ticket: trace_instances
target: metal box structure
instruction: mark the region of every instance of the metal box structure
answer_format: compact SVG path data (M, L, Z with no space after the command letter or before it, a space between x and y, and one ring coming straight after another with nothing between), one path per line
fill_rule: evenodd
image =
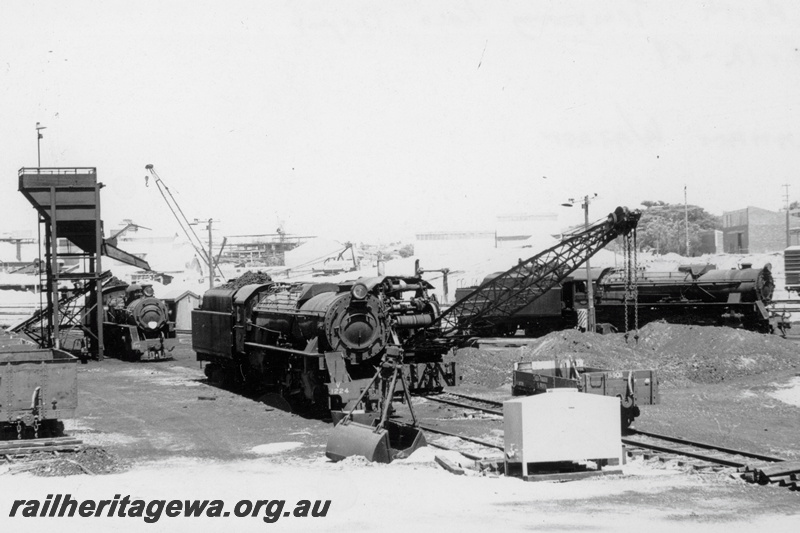
M77 390L77 359L68 353L55 349L38 349L0 352L0 423L16 424L19 422L29 427L48 420L60 420L73 417L77 408L78 395Z
M103 357L103 331L98 325L104 323L103 306L96 305L104 277L101 266L101 256L105 255L139 267L149 269L147 263L116 248L113 244L104 240L102 222L100 215L100 190L104 185L98 182L95 167L43 168L19 169L19 190L37 211L40 225L44 230L45 239L44 246L45 259L41 271L42 285L47 287L47 308L27 321L14 327L13 331L23 331L43 348L62 348L66 340L62 335L62 330L79 329L89 341L88 351L99 359ZM72 263L71 269L62 268L61 264ZM65 240L64 246L60 246L59 239ZM67 288L63 282L67 282L73 286Z
M784 264L786 289L790 291L800 292L800 246L792 246L784 250Z
M101 292L101 250L103 238L100 214L100 189L103 185L97 182L96 168L91 167L81 168L22 168L19 172L19 190L38 212L40 225L45 229L43 280L47 287L47 310L38 330L34 327L26 329L26 333L37 341L41 347L61 348L62 342L60 329L66 329L72 321L77 325L82 324L84 317L73 317L77 311L66 300L70 295L60 293L60 281L72 281L81 293L95 296ZM102 357L102 327L90 332L95 339L93 348L98 357ZM59 265L59 258L77 260L80 266L72 272L62 272ZM63 238L76 247L74 251L59 253L58 238ZM102 309L96 305L96 325L103 322Z
M621 426L619 412L619 402L617 398L578 393L575 389L556 389L551 392L510 400L503 403L505 470L507 475L521 474L524 478L531 472L546 468L553 469L553 463L574 463L591 460L599 465L622 465Z

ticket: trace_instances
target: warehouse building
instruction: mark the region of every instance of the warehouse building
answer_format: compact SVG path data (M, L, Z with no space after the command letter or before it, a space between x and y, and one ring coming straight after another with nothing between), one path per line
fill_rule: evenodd
M723 213L723 244L725 253L764 253L780 251L789 245L798 244L798 237L800 233L800 220L797 209L792 211L788 217L786 211L772 211L750 206L743 209Z

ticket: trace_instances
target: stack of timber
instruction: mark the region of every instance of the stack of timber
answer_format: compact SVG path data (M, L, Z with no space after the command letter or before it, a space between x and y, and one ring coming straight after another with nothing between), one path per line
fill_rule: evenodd
M73 437L59 437L55 438L45 438L18 440L0 441L0 456L13 456L26 455L38 452L74 452L79 451L82 441Z
M752 465L745 466L742 476L746 481L763 485L770 484L788 488L795 491L800 491L800 461L781 461L783 462Z

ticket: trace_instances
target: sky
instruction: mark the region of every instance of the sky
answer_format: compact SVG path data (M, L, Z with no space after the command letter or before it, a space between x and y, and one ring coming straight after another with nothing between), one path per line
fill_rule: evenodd
M232 1L2 1L0 13L0 233L37 230L34 210L17 190L18 169L37 166L36 122L43 124L41 166L95 166L102 184L102 215L108 228L127 218L160 233L180 231L152 180L145 186L146 164L152 164L189 218L215 219L214 227L223 235L273 233L280 224L289 233L374 242L408 240L421 231L494 230L496 215L516 213L558 213L565 225L583 222L582 209L561 207L568 199L597 194L590 204L590 219L599 219L619 205L637 207L644 199L683 204L684 198L716 215L750 205L778 210L789 200L800 199L800 29L800 6L795 2L625 2Z

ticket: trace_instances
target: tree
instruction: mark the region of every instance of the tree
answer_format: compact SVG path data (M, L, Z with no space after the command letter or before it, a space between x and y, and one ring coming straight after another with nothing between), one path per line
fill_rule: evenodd
M710 214L700 207L692 205L670 204L660 201L645 201L641 203L646 207L639 222L637 234L638 243L640 248L648 248L658 253L668 253L672 252L686 255L686 213L688 213L688 228L690 250L698 250L701 244L700 233L709 230L721 229L722 224L721 217Z
M414 255L414 245L412 244L408 244L400 248L398 252L401 258L405 258L410 257Z

